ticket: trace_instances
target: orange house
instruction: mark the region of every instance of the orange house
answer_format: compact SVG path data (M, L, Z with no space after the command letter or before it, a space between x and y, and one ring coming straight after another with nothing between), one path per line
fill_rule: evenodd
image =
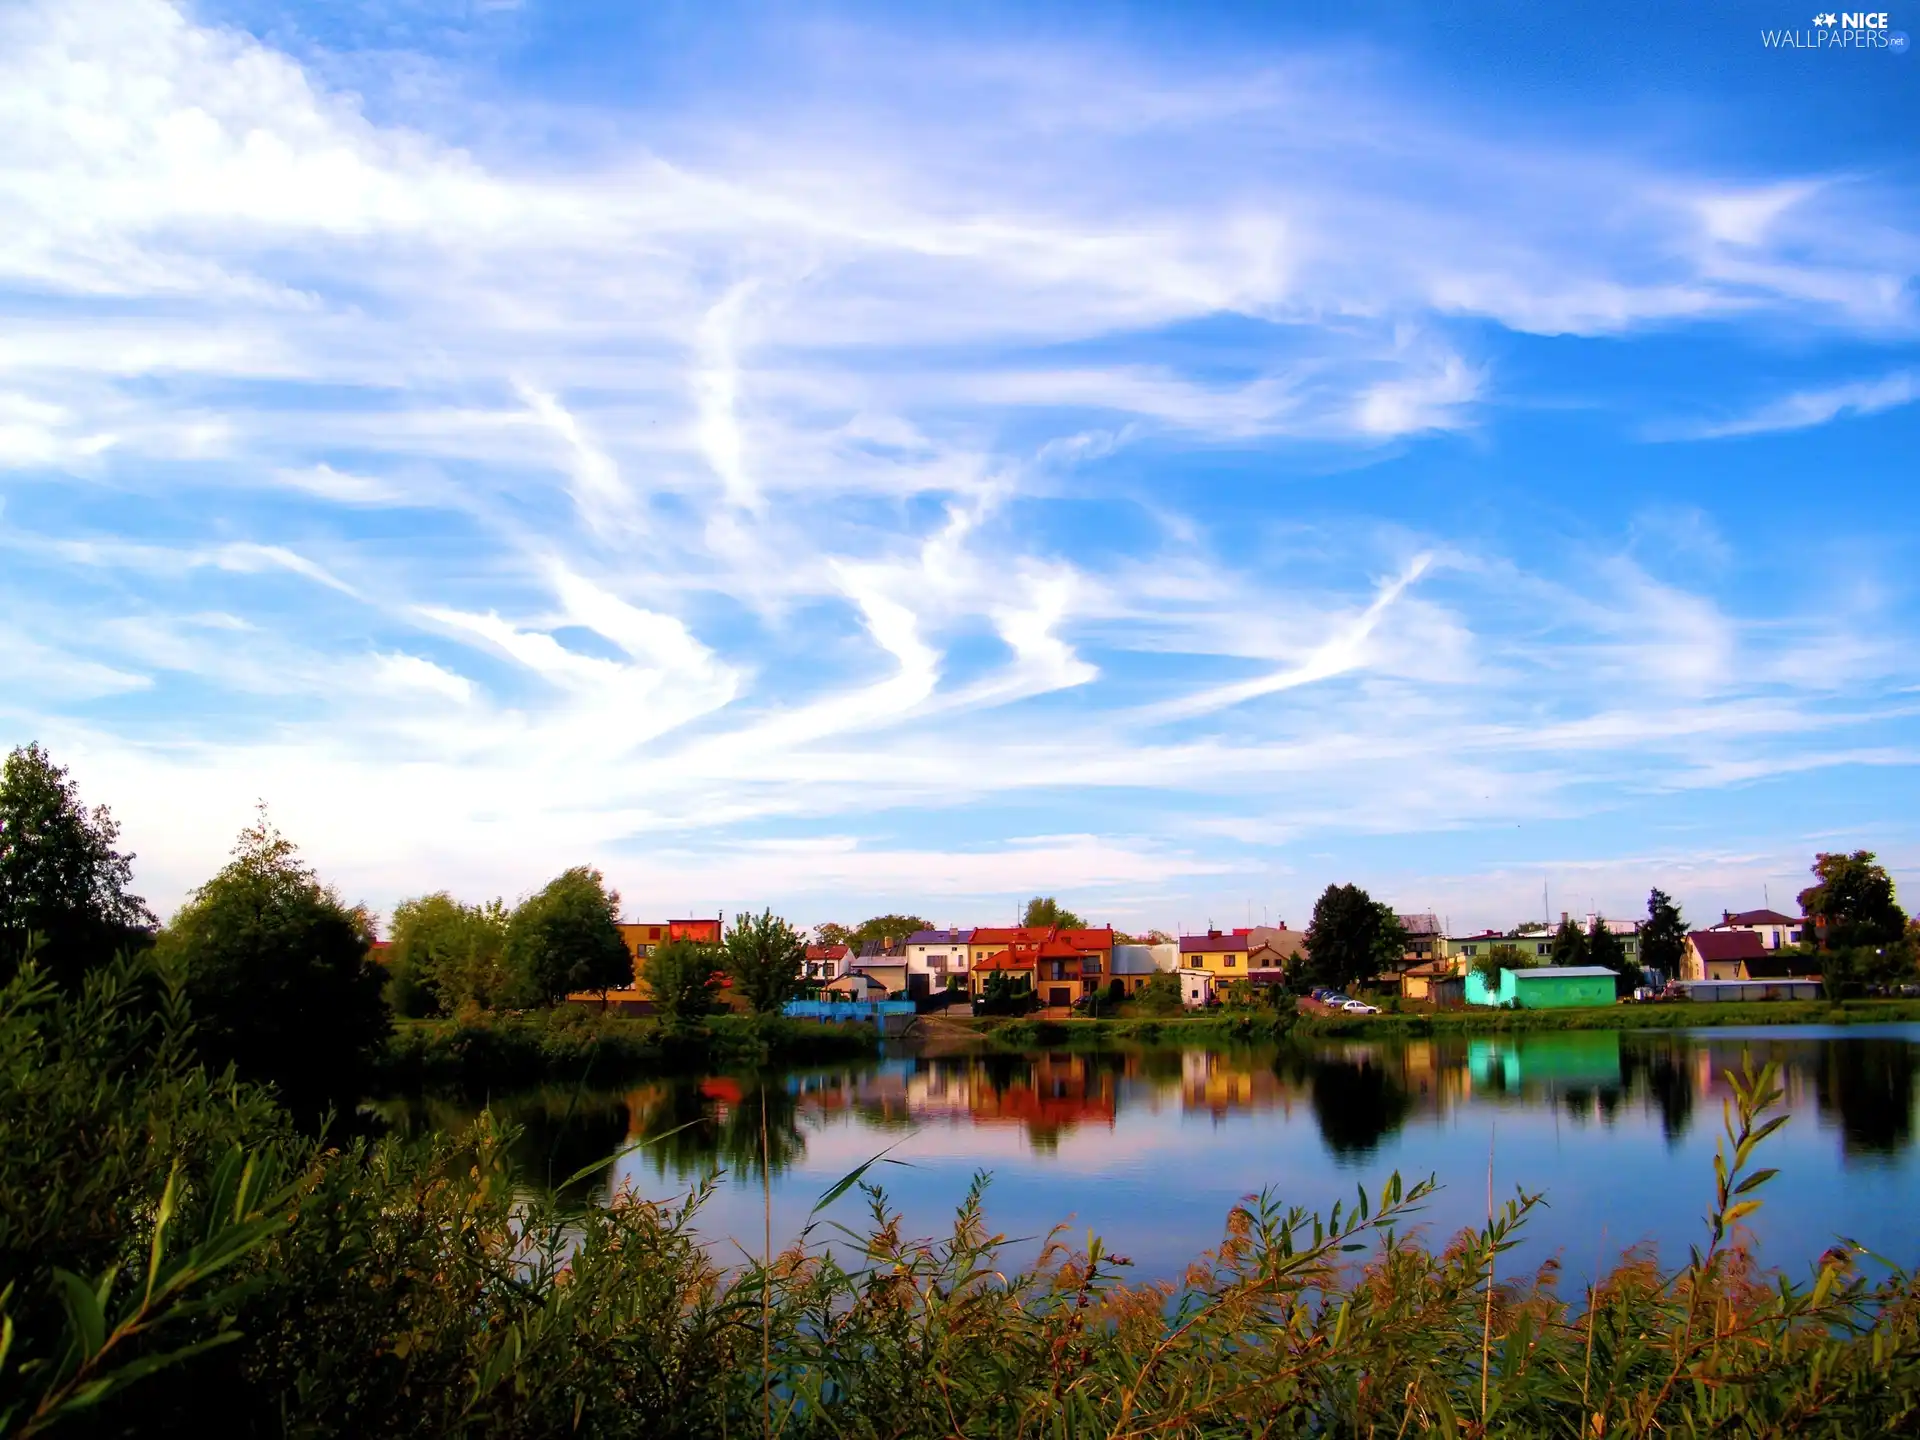
M608 991L605 997L607 1008L627 1013L651 1013L651 993L641 973L643 962L659 945L672 941L685 940L716 947L721 943L723 924L719 917L638 922L620 922L617 927L634 963L633 977L627 987ZM578 992L568 995L569 1001L599 1004L603 998L599 992Z

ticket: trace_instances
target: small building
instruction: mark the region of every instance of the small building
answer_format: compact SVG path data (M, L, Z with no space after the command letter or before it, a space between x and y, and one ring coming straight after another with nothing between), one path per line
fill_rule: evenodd
M1409 966L1397 976L1400 994L1403 999L1429 1001L1435 1000L1434 989L1436 983L1455 977L1452 961L1436 957Z
M1748 980L1736 979L1699 979L1678 981L1675 986L1688 1000L1705 1003L1738 1001L1817 1000L1823 997L1824 989L1820 976Z
M896 955L884 955L871 958L856 958L850 963L849 974L863 975L883 986L889 996L900 996L906 993L908 985L908 974L904 958Z
M1711 933L1750 931L1759 936L1766 950L1779 950L1802 943L1806 922L1770 909L1760 909L1743 912L1723 912L1723 920L1710 928Z
M1182 1003L1186 1008L1202 1008L1214 1002L1215 995L1216 973L1203 967L1182 966L1175 972L1179 980Z
M840 976L823 987L822 996L824 1000L840 1003L852 1002L861 1003L883 1001L889 998L889 994L883 982L865 973L855 972Z
M971 960L968 981L970 996L976 1000L986 996L988 984L995 975L1004 975L1016 990L1034 990L1037 964L1037 945L1006 948Z
M1720 981L1749 981L1817 978L1820 968L1819 957L1767 948L1764 934L1756 929L1716 929L1688 934L1684 964L1686 979Z
M1490 987L1479 971L1469 971L1465 977L1465 998L1468 1004L1487 1006L1516 1006L1523 1009L1538 1009L1612 1005L1616 999L1617 972L1600 966L1501 968L1497 988Z

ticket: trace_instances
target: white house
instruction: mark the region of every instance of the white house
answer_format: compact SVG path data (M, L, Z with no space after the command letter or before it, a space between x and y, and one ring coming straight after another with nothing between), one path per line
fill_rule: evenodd
M1743 931L1758 934L1765 950L1777 950L1801 943L1805 922L1769 909L1759 909L1745 912L1723 912L1723 921L1709 928L1713 931L1726 932Z
M964 980L968 969L969 942L973 933L971 929L920 930L907 937L904 946L908 993L915 996L941 992L948 988L948 977L957 975Z
M1191 967L1182 967L1175 972L1179 980L1183 1005L1188 1008L1202 1008L1213 1000L1216 977L1213 972L1203 968Z

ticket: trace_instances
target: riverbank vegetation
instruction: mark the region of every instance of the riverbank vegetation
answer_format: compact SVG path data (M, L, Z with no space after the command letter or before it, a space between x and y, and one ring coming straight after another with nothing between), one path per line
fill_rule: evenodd
M777 1254L718 1256L697 1235L705 1186L667 1205L625 1193L564 1210L512 1182L501 1131L485 1115L465 1134L339 1143L306 1135L268 1091L201 1062L187 992L165 955L98 968L69 990L27 966L0 990L0 1231L0 1434L609 1436L1478 1435L1901 1434L1920 1422L1920 1291L1911 1277L1846 1244L1791 1264L1794 1279L1761 1271L1741 1232L1772 1174L1759 1165L1779 1094L1771 1069L1739 1076L1720 1160L1702 1182L1707 1217L1696 1252L1670 1270L1635 1256L1576 1293L1561 1294L1554 1268L1507 1274L1502 1264L1542 1197L1517 1193L1476 1229L1428 1246L1415 1230L1432 1185L1395 1178L1320 1217L1265 1194L1234 1208L1177 1289L1129 1281L1125 1259L1059 1232L1034 1264L1018 1266L991 1222L991 1188L977 1182L944 1235L916 1240L862 1166L829 1190L810 1232ZM733 1120L743 1165L761 1133L749 1087ZM865 1224L832 1224L859 1200Z

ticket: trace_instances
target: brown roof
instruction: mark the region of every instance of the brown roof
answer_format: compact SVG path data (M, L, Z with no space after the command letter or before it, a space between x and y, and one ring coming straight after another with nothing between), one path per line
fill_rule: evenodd
M1820 974L1817 962L1810 957L1786 954L1776 951L1761 957L1747 959L1744 967L1749 978L1756 980L1764 980L1808 977Z
M1211 931L1204 935L1185 935L1180 938L1180 953L1244 952L1248 949L1250 936L1249 930L1242 929L1231 932Z
M1741 926L1796 926L1805 922L1770 909L1759 909L1745 912L1725 913L1720 927Z
M1691 933L1688 938L1703 961L1722 962L1748 960L1765 956L1767 952L1759 935L1750 930L1711 930Z

